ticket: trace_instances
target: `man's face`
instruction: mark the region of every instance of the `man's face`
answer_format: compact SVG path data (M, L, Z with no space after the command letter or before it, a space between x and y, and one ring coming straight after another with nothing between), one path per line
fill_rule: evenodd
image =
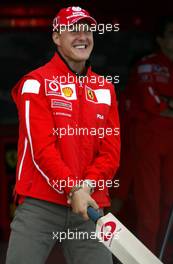
M161 37L158 38L158 42L160 46L161 50L167 54L172 54L173 57L173 23L169 23L171 24L168 24L164 33L164 35L161 39Z
M65 30L61 29L61 32L54 34L58 34L56 41L56 43L54 39L55 44L58 46L58 49L62 56L68 61L68 60L76 62L85 62L89 57L93 48L93 32L91 32L90 27L88 24L84 23L78 23L73 25L72 25L67 29Z

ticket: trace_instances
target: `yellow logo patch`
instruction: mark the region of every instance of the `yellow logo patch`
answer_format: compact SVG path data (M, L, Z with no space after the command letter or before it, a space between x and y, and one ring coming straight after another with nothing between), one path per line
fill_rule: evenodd
M73 92L72 88L68 87L66 87L62 88L62 90L63 94L67 97L71 97L73 93Z
M92 100L94 100L94 94L92 90L88 89L87 94L88 92L88 97Z

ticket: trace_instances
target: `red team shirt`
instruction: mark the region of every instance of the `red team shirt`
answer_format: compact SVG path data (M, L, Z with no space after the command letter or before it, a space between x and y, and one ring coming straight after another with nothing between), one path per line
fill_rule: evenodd
M127 98L130 99L130 105L129 112L130 116L136 120L151 120L154 118L159 117L160 113L165 110L168 106L167 102L161 99L162 96L167 97L173 97L173 64L162 52L154 54L145 57L137 63L137 64L134 68L129 81L127 88Z
M67 205L67 195L73 186L67 187L67 181L75 184L75 180L85 179L89 179L98 183L99 180L108 180L112 179L119 165L120 145L120 138L117 132L119 127L119 123L114 85L105 81L101 83L97 81L98 75L92 72L90 66L86 73L87 79L82 82L77 79L75 73L69 69L67 65L59 55L55 53L54 57L45 65L31 72L22 78L14 88L12 92L13 98L17 106L19 114L19 134L17 175L15 191L19 196L28 196L53 202L59 204ZM110 205L107 186L102 190L97 186L92 196L101 207ZM73 129L80 128L85 128L89 130L83 135L65 135L60 138L59 129L64 128L63 133L69 128ZM111 129L114 133L105 136L93 135L98 128ZM69 75L74 78L75 82L60 82L60 77L65 76L67 80ZM60 188L60 180L66 183L65 188ZM97 80L94 84L93 77Z

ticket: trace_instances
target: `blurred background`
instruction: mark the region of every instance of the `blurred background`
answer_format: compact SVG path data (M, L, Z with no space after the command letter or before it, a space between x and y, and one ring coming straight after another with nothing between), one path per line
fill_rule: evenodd
M52 31L52 19L56 14L60 8L73 5L82 7L88 10L97 19L98 23L120 23L120 32L107 32L104 34L95 33L95 44L94 51L92 55L92 63L94 71L102 75L120 76L120 82L115 87L118 99L125 88L127 83L130 70L135 61L144 55L151 53L155 45L153 41L154 35L155 22L160 15L169 15L173 14L171 2L147 1L127 1L123 0L119 1L103 1L90 0L74 1L60 0L62 1L48 0L23 1L17 0L0 0L0 100L0 264L5 263L5 255L9 233L9 226L12 219L15 208L13 201L12 194L15 181L15 172L17 157L18 121L17 112L14 104L11 98L11 90L14 85L24 74L48 61L53 55L55 48L52 43L51 37ZM58 257L60 263L64 263L63 256L55 249L47 263L56 263Z

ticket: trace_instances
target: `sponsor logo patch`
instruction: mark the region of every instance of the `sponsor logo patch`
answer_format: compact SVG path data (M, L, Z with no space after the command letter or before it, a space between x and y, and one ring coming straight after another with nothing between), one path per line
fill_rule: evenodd
M104 223L101 228L101 236L104 241L107 241L112 238L113 235L116 230L117 225L116 224L116 223L112 221L107 221L109 222Z
M63 87L62 89L63 95L67 97L71 97L73 93L73 90L69 87Z
M89 101L91 101L97 103L98 101L95 93L94 90L93 90L87 86L85 86L86 95L86 99Z
M96 89L94 90L87 86L85 86L85 90L86 100L93 103L98 104L104 104L111 105L111 97L110 90L103 88L105 89Z
M141 64L143 65L139 65L138 68L138 72L139 74L144 73L148 73L152 72L152 64Z
M59 115L60 116L64 116L71 117L72 115L67 113L59 112L53 112L53 115L58 116Z
M167 77L169 77L170 76L169 71L167 67L155 64L154 66L153 64L153 69L154 73L163 75Z
M76 89L75 84L65 84L65 85L60 83L55 79L53 80L45 79L45 93L48 97L50 95L63 97L64 98L68 100L76 100L77 98L76 93Z
M63 100L53 99L51 99L51 108L61 108L69 110L72 110L72 103L71 102L67 102Z
M60 85L56 80L53 80L45 79L45 91L46 95L54 95L59 96L57 95L61 96L61 92Z
M139 75L141 76L141 80L145 82L150 82L154 79L153 78L151 74L141 74L143 75Z
M73 6L72 9L73 11L78 12L76 11L81 11L81 8L79 6L75 7L77 6Z
M104 115L100 114L97 114L97 119L102 119L103 120L104 119Z
M75 100L77 99L76 92L76 88L75 84L66 84L64 85L60 84L61 94L61 96L68 100Z

